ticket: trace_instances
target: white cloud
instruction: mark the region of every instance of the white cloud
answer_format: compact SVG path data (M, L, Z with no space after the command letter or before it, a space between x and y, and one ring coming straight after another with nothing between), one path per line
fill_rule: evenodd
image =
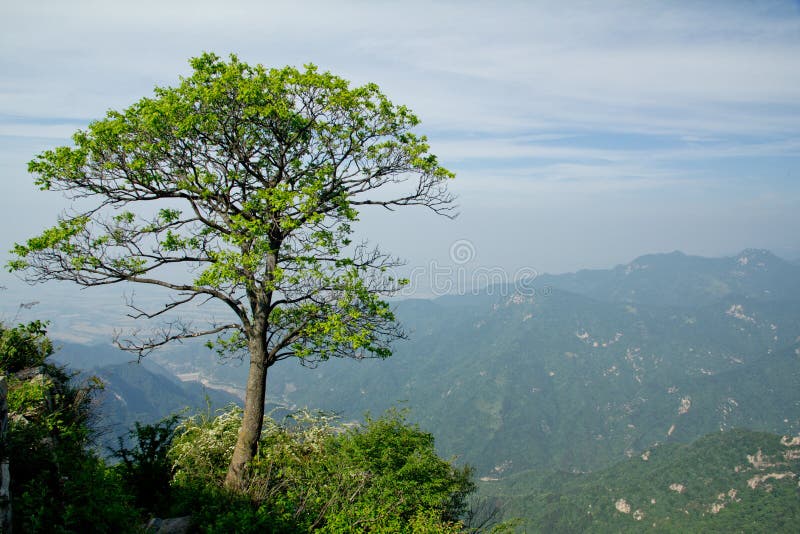
M433 126L449 125L474 130L543 127L565 124L604 129L613 127L637 131L740 132L756 118L756 128L784 131L794 123L800 107L800 20L790 3L753 5L733 4L670 5L649 2L575 3L510 2L494 6L478 2L393 3L383 2L149 2L33 2L10 5L2 24L2 64L9 75L0 110L34 115L67 113L71 116L97 115L109 106L121 106L148 92L154 83L172 83L179 72L186 72L186 58L203 50L238 51L248 60L274 64L315 61L358 81L375 80L403 102L409 102ZM790 106L789 118L784 109L764 110L765 105Z

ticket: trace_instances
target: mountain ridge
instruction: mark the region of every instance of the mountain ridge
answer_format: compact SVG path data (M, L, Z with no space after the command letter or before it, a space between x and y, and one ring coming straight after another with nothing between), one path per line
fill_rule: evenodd
M575 272L558 275L543 274L534 280L534 287L554 287L597 298L604 301L646 304L662 306L689 307L710 303L726 295L734 294L771 300L800 300L800 266L784 260L764 249L746 249L733 257L711 258L687 255L678 251L640 256L630 262L607 269L580 270Z

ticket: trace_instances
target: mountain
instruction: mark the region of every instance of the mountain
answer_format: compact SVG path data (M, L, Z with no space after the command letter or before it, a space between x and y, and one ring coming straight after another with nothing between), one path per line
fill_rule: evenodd
M439 453L473 465L485 488L510 496L506 482L549 491L547 499L563 500L553 482L568 473L577 475L619 469L650 451L679 451L702 436L724 430L722 436L739 436L733 429L746 429L790 436L800 433L800 267L761 250L748 250L729 258L700 258L677 253L649 255L612 269L540 276L528 285L487 287L480 294L454 295L432 300L408 300L397 303L397 314L410 338L396 343L394 355L386 360L333 360L308 369L291 360L271 367L267 386L270 406L317 408L337 412L347 419L360 419L367 410L376 415L396 403L411 409L410 418L435 435ZM162 368L111 366L106 373L109 413L128 420L164 407L199 403L200 394L188 394L184 388L201 388L165 375L178 375L233 392L241 391L248 367L236 359L221 366L217 355L198 344L185 344L148 357ZM632 515L620 512L622 520L636 522ZM612 530L627 528L601 522ZM535 503L545 498L529 492ZM565 486L566 501L574 490ZM720 440L718 447L736 446Z
M156 422L174 413L192 413L205 410L213 410L241 400L237 397L224 391L206 387L197 382L181 382L172 372L145 358L141 364L131 360L131 356L109 345L83 345L64 341L52 357L54 361L71 369L79 375L74 379L79 381L94 377L99 378L103 386L95 395L96 409L96 428L100 433L100 447L117 446L117 436L124 437L136 421L145 424Z
M553 287L609 302L623 302L659 306L692 307L710 304L721 298L732 295L768 300L800 300L800 265L786 261L765 250L748 249L735 256L723 258L706 258L686 255L680 252L642 256L626 265L622 265L606 270L585 270L563 275L544 275L535 280L536 287Z
M787 532L796 531L800 515L800 493L797 486L800 473L800 439L743 430L734 430L707 435L690 444L656 445L635 456L612 467L590 474L576 474L550 471L521 473L502 481L484 484L482 492L499 501L506 517L526 517L524 527L534 532L639 532L646 530L677 532Z
M739 426L785 433L800 431L800 360L796 340L800 334L800 303L789 302L770 303L732 296L696 309L655 308L602 302L584 296L553 290L548 297L501 296L490 306L445 306L429 301L406 302L398 306L398 314L411 333L409 341L397 344L395 355L385 361L329 361L314 369L276 367L269 386L288 405L323 407L353 418L368 410L378 412L398 401L405 401L416 421L435 433L441 451L473 464L482 477L501 477L520 470L546 466L578 471L595 470L659 441L689 441L714 430Z

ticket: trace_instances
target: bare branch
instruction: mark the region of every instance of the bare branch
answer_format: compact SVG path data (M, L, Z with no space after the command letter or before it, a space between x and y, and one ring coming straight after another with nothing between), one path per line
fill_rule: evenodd
M241 330L241 324L226 324L204 330L192 330L190 325L177 321L166 324L147 337L143 338L138 337L139 331L132 332L129 337L123 338L120 332L115 332L113 342L119 349L137 354L139 362L157 348L174 341L179 341L211 335L232 329Z
M133 319L142 319L140 318L152 319L170 311L179 306L192 301L192 300L200 295L199 293L189 293L183 299L172 300L168 303L164 305L161 309L154 312L147 312L134 305L133 300L133 295L129 298L126 297L126 305L137 313L128 313L127 316Z

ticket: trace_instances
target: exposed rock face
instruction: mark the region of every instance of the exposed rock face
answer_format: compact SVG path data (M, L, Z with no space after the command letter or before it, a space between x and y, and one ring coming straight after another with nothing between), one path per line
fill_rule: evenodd
M770 479L780 480L786 478L795 478L797 474L790 472L783 472L779 473L770 473L763 475L757 475L748 480L747 484L751 489L755 489L761 485L766 481ZM770 491L773 487L769 484L764 484L765 490Z
M677 483L673 483L669 485L669 489L678 493L682 493L685 491L685 487L683 484Z
M787 436L783 436L781 439L781 443L782 445L787 447L794 446L800 446L800 436L792 437Z
M0 459L0 532L7 533L11 533L11 522L12 516L10 486L10 478L9 461L5 456ZM5 377L0 377L0 443L5 441L8 416L7 395L7 385Z
M678 415L682 415L688 413L691 407L691 397L687 396L680 399L680 406L678 410Z
M154 518L149 521L147 525L147 532L158 534L189 534L192 530L192 520L191 516L184 516L180 517L162 519L158 518Z
M615 502L615 507L618 511L622 513L629 514L631 511L631 506L623 497Z

